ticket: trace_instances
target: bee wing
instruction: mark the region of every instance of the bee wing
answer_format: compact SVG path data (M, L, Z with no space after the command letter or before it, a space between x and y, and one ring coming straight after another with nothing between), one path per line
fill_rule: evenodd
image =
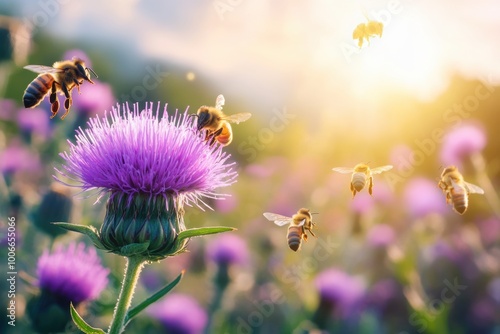
M289 217L273 213L272 213L267 212L263 213L264 217L270 221L274 222L275 224L279 226L283 226L287 224L289 224L294 220L290 217Z
M336 168L332 168L332 170L340 173L352 173L354 172L354 168L342 167L334 167Z
M235 123L238 124L247 120L251 117L252 114L250 113L237 113L239 114L234 114L229 116L225 116L223 119L231 123Z
M57 69L53 67L41 65L28 65L24 67L26 69L36 73L55 73L60 72L63 70L61 69Z
M391 165L384 165L386 166L382 166L371 169L371 173L374 174L379 174L383 172L387 171L393 168L393 166Z
M225 103L225 99L223 95L221 94L217 96L216 101L215 108L221 110L222 110L223 107Z
M484 194L484 190L478 186L475 185L464 181L464 184L468 192L472 194L473 193L480 194Z

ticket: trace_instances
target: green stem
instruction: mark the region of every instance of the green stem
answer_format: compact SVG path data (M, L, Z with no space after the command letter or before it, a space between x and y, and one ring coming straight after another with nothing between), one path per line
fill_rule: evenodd
M144 262L143 258L137 257L127 257L127 263L124 277L121 289L109 330L107 334L119 334L123 332L125 319L132 300L134 290L139 278Z

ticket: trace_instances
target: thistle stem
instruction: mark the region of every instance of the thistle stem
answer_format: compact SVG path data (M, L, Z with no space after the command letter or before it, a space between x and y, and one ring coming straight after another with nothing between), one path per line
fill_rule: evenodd
M125 326L124 322L129 308L130 308L134 290L139 278L144 262L143 258L137 257L128 257L125 273L121 289L110 326L108 334L119 334L123 332Z

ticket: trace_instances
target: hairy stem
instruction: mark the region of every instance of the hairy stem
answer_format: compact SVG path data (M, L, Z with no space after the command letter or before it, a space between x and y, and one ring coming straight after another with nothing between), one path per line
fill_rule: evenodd
M138 257L127 257L127 263L124 277L121 289L110 326L108 334L119 334L123 332L125 324L125 318L130 307L134 291L140 275L144 262L142 258Z

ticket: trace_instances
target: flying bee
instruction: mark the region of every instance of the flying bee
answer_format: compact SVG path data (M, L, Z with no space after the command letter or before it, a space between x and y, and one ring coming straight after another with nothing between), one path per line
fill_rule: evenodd
M301 208L296 214L291 217L289 217L273 213L263 213L264 217L270 221L274 222L277 226L283 226L289 224L287 236L287 241L289 246L293 251L297 251L301 247L302 240L307 241L308 236L306 233L307 230L312 236L316 237L317 236L312 232L312 228L316 225L312 220L312 214L309 209Z
M205 140L209 142L212 146L217 140L221 145L226 146L230 144L233 138L232 128L230 123L238 123L246 121L251 117L251 113L240 113L228 116L222 112L222 108L225 102L223 95L218 95L215 107L206 106L202 106L198 109L197 113L192 116L198 117L197 126L197 130L200 131L204 129L206 130Z
M464 214L468 206L468 200L469 194L484 194L484 190L478 186L465 182L462 175L455 166L449 166L444 169L441 175L441 179L438 183L438 185L446 195L446 200L447 204L451 204L456 212L460 214Z
M23 100L25 108L33 108L40 104L46 95L50 93L51 113L52 111L51 119L55 117L59 109L59 102L56 95L58 91L65 96L65 101L64 105L66 112L62 115L61 119L65 118L69 112L69 109L72 104L71 91L76 86L80 94L80 86L85 81L95 84L90 78L90 72L97 78L96 73L90 68L86 67L84 62L78 58L73 58L72 60L60 61L54 63L52 67L40 65L29 65L24 68L39 74L28 86L24 93Z
M370 169L370 168L367 164L359 163L354 168L342 167L336 167L331 170L341 173L352 173L351 181L350 185L350 189L354 198L356 192L360 192L365 186L368 182L368 191L370 195L372 195L373 183L373 175L379 174L383 172L387 171L393 168L392 164Z
M377 21L371 20L366 23L362 23L356 26L355 30L353 32L353 39L358 39L358 46L361 48L363 44L363 38L369 43L369 38L378 35L381 39L383 31L383 23Z

